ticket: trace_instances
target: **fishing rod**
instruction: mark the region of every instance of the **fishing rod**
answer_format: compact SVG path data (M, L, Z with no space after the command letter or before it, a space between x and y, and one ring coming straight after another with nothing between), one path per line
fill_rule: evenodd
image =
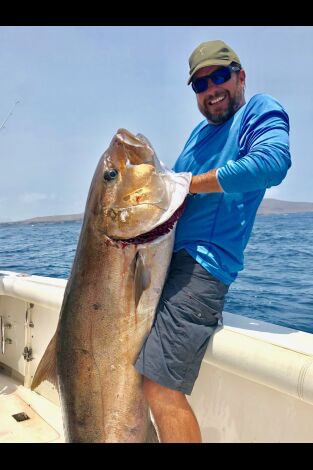
M13 113L13 111L16 105L20 103L19 99L18 101L15 102L12 108L7 116L3 122L0 127L0 132L5 126L5 124Z

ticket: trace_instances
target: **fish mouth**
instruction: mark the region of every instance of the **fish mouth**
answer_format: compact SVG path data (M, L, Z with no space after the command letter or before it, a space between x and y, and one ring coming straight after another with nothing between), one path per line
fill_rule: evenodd
M186 198L182 203L171 216L168 220L159 225L155 227L151 230L134 237L126 239L116 238L111 237L111 241L119 242L123 244L132 244L136 245L140 244L149 243L171 231L177 221L181 216L185 208L186 204Z

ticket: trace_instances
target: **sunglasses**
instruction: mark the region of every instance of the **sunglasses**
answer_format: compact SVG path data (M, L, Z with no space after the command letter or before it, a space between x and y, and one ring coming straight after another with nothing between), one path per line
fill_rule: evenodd
M215 85L219 85L224 83L228 81L231 77L231 73L234 71L239 71L241 67L237 66L230 66L225 67L221 68L208 75L195 79L192 83L192 87L195 93L200 94L208 89L208 80L210 79Z

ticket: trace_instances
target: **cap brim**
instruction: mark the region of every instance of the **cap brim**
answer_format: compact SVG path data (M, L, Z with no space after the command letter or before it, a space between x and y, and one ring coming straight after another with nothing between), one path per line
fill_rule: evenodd
M193 75L200 69L209 66L218 65L222 65L226 66L231 64L232 60L207 60L202 62L191 71L190 76L188 80L187 85L188 85L191 83Z

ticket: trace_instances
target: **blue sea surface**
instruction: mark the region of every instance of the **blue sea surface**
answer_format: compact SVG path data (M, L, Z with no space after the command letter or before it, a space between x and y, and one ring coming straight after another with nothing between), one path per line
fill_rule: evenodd
M230 287L224 310L233 313L308 332L313 333L313 213L257 216L251 237L245 252L245 268ZM0 270L16 271L36 275L67 279L70 275L81 227L81 222L38 223L32 225L8 224L0 225Z

